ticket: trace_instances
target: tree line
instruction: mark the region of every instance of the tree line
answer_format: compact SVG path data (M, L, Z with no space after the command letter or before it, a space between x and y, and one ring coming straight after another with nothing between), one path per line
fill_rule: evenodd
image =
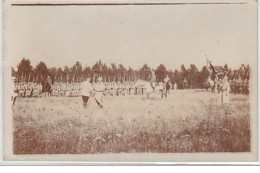
M130 67L126 67L121 64L118 65L114 63L108 65L104 63L100 60L96 62L93 66L88 66L82 67L81 63L77 61L72 67L65 66L64 68L58 67L54 67L48 68L46 64L42 61L38 63L35 67L32 66L30 59L23 58L17 66L17 71L12 66L12 76L16 77L16 82L35 82L39 83L46 80L47 76L50 76L53 82L82 82L85 78L90 77L95 80L97 77L102 76L104 82L134 82L139 79L148 81L151 80L152 72L153 70L155 73L157 82L162 82L166 75L168 75L170 79L172 84L177 83L178 88L202 88L205 81L210 77L213 81L215 77L210 68L206 65L200 70L192 63L188 68L182 65L180 70L167 69L162 63L155 69L153 69L146 64L145 64L139 69L134 69ZM237 79L242 80L249 79L249 65L242 64L238 69L230 69L226 63L224 66L215 66L214 69L218 71L222 71L228 76L229 80Z

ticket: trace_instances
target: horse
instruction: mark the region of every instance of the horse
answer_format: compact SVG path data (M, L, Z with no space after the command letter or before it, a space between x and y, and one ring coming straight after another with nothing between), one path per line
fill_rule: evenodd
M139 80L135 83L134 87L136 91L139 89L143 90L142 91L142 93L146 94L146 98L149 99L151 94L154 93L161 93L161 97L163 98L164 96L167 97L166 86L165 84L161 82L159 83L143 81L144 80Z
M52 89L51 85L48 81L44 81L43 83L42 81L42 92L44 92L45 94L45 98L46 96L46 92L47 92L47 96L51 96Z

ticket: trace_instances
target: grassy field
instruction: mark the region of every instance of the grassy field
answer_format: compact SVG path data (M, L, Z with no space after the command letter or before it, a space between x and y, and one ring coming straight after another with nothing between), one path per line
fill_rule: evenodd
M171 92L167 99L160 99L159 94L150 100L143 99L142 96L108 96L104 98L105 108L99 109L94 99L90 97L88 108L83 110L81 97L68 98L64 97L34 98L18 98L16 104L13 108L13 117L14 123L13 140L14 154L38 154L95 153L118 153L122 152L131 153L152 152L156 153L177 152L243 152L250 151L250 130L249 97L245 95L231 95L231 105L220 105L220 95L215 93L203 92L180 91L178 92Z

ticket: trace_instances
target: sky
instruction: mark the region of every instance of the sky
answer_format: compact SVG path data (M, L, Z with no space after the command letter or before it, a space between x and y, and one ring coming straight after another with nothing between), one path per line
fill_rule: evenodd
M256 3L248 3L250 4L208 5L178 5L156 6L36 6L32 7L8 6L5 11L4 46L4 56L10 63L15 68L23 57L30 59L33 66L36 66L40 61L44 61L48 67L63 67L66 65L70 67L77 61L81 62L83 67L87 65L91 66L100 59L107 64L114 63L137 69L146 63L151 67L155 68L161 64L165 65L167 69L179 69L183 63L187 68L190 64L195 64L199 69L206 64L206 54L214 65L223 65L227 63L231 68L236 68L243 64L251 64L256 62L257 56L257 7Z

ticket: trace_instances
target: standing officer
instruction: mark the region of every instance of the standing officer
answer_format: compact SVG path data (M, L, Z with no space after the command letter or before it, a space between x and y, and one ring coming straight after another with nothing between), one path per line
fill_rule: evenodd
M221 91L222 91L221 96L221 103L229 103L229 98L230 86L228 81L228 77L226 75L223 79L223 83Z
M105 86L102 81L102 77L100 77L97 79L97 83L94 85L95 97L96 101L99 107L102 108L104 107L103 102L103 98L105 90Z
M83 108L86 108L87 106L88 101L91 93L92 93L93 89L92 84L90 82L90 78L87 78L81 85L81 94L83 102Z

